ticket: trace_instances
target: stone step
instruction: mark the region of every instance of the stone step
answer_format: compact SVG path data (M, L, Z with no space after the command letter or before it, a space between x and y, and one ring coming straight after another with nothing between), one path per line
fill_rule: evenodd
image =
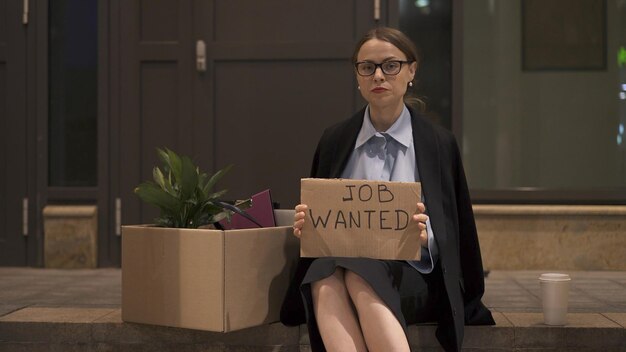
M310 351L306 326L286 327L278 323L227 333L219 333L122 322L120 308L63 308L27 307L0 317L0 351L181 351L294 351ZM569 325L560 327L543 325L541 313L517 312L493 312L497 326L467 326L463 350L475 351L626 351L626 313L570 313L568 317ZM442 351L434 336L436 325L418 325L409 327L409 339L412 349L422 351Z
M626 248L626 206L622 205L473 205L484 268L492 270L568 270L573 271L626 270L626 260L624 260L624 248Z

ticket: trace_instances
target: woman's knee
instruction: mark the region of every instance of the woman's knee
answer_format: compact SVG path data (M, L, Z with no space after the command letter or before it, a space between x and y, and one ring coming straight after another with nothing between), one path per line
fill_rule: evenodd
M345 283L344 278L344 270L341 268L337 268L334 273L330 276L314 282L311 285L311 289L313 297L316 298L328 292L340 293L345 293L346 291Z
M352 301L356 303L359 298L365 298L379 300L378 296L368 282L356 273L346 270L344 274L344 279L346 288L350 296Z

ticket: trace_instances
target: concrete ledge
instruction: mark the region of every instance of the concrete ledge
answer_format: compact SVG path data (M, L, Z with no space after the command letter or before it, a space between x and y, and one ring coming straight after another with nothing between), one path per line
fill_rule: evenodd
M121 310L105 308L41 308L33 307L23 309L0 317L0 351L49 351L53 350L74 351L228 351L309 351L306 326L286 327L278 323L227 333L217 333L121 322ZM570 325L562 327L545 326L542 322L542 313L521 313L493 312L497 326L467 326L463 350L472 351L538 350L613 351L626 351L626 313L573 313L568 316ZM422 351L442 351L435 337L436 325L420 325L409 327L409 338L412 348Z
M97 206L84 205L78 206L46 205L43 210L44 224L44 262L46 268L63 268L68 269L97 268L97 249L98 227Z
M626 270L626 262L622 256L626 247L626 206L573 206L551 205L475 205L474 208L484 267L491 270Z
M582 205L474 205L473 208L475 215L542 215L576 215L615 216L619 216L626 217L626 206L608 206L600 205L596 206Z

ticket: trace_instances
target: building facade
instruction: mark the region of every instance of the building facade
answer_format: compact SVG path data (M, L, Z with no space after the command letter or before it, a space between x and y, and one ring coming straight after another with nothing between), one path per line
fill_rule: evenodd
M460 143L474 203L493 204L626 204L626 162L623 137L626 120L626 1L454 0L283 1L217 0L110 0L0 0L0 265L44 266L44 208L55 205L89 205L97 207L97 266L120 266L120 225L152 222L158 211L142 204L132 191L141 182L152 178L152 168L159 163L155 149L166 147L192 157L205 171L212 172L232 163L234 167L219 187L229 188L228 199L241 199L267 188L282 208L291 208L299 200L299 179L308 176L310 159L323 128L350 115L364 104L356 87L351 60L353 45L369 29L378 25L395 26L410 35L419 46L423 59L418 76L418 93L425 97L430 118L453 131Z

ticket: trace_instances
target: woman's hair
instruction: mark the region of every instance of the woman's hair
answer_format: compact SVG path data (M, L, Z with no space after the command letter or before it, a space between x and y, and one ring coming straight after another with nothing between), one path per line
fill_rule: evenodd
M352 59L354 65L357 61L358 54L363 44L372 39L376 39L391 43L393 45L403 52L409 62L415 61L419 70L420 63L418 51L414 43L402 32L396 29L388 27L377 27L367 32L357 44L354 51ZM422 112L425 111L426 106L423 100L417 96L413 89L408 89L408 87L404 97L404 102L408 105Z

